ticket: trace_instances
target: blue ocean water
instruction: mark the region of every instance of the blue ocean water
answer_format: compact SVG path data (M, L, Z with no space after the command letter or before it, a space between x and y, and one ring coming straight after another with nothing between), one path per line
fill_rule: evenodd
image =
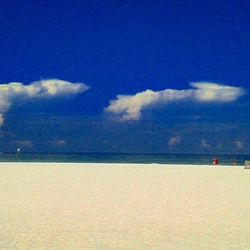
M180 154L126 154L104 153L62 153L58 154L36 153L22 153L18 154L4 153L0 153L0 161L3 162L63 162L86 163L148 163L171 164L184 164L207 165L212 165L213 159L215 156L219 160L219 164L224 165L232 165L234 159L239 166L244 165L244 161L250 159L250 155L218 155Z

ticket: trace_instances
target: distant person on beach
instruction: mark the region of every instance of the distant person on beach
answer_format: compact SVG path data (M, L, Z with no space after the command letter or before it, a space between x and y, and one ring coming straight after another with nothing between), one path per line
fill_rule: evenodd
M233 159L232 164L232 165L236 166L237 164L237 163L236 159Z
M213 158L213 165L218 165L219 164L219 160L217 158Z

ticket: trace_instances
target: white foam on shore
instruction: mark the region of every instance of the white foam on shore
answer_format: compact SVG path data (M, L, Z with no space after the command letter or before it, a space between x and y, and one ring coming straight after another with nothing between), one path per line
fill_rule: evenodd
M136 164L66 163L0 163L0 249L92 249L165 249L248 249L250 242L250 171L237 167L221 167L188 165Z

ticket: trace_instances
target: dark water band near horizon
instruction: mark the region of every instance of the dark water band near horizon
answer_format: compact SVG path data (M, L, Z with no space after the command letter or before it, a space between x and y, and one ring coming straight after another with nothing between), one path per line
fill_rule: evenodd
M182 164L205 165L213 165L213 159L216 158L219 160L219 165L233 165L233 163L239 166L243 166L245 161L250 159L250 155L211 155L189 154L127 154L105 153L59 153L55 154L47 153L22 153L18 154L8 153L0 153L0 162L43 162L80 163L134 163L149 164L153 163L164 164Z

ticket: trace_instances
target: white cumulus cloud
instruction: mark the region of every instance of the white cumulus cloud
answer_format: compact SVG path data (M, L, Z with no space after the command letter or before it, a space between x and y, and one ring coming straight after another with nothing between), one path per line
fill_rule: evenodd
M198 101L203 102L232 102L236 100L241 96L244 95L245 92L243 88L224 85L214 83L206 82L194 82L196 83L191 83L191 86L196 89L193 90L194 94L194 98Z
M12 82L5 84L0 84L0 127L4 121L3 113L7 112L16 102L20 102L28 100L46 98L53 98L69 96L81 93L89 89L89 87L83 83L74 83L67 81L56 79L50 79L44 80L36 81L26 85L20 82Z
M139 120L141 117L141 111L147 108L156 106L185 100L189 100L206 103L211 102L232 102L237 100L241 96L245 94L245 92L243 88L224 85L215 83L205 82L196 82L189 84L194 88L180 90L172 89L167 89L160 91L147 90L138 93L134 95L118 95L116 99L110 101L109 106L105 108L105 111L112 114L118 115L121 121L135 120Z

